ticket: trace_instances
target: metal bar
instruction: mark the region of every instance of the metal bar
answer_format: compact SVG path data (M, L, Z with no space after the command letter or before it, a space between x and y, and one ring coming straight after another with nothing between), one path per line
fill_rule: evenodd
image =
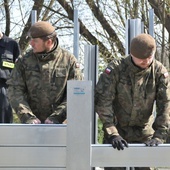
M109 144L93 144L90 146L94 147L98 147L96 148L103 147L110 147L113 145ZM128 144L129 147L143 147L150 148L145 146L147 145L143 144ZM154 147L170 147L170 144L166 143L168 144L164 143L166 144L160 144L157 146Z
M149 12L149 34L154 37L154 9L150 9Z
M62 168L66 167L66 147L51 147L47 146L49 147L0 147L1 158L0 161L0 168L5 168L3 167L10 168L20 168L24 167L31 168L53 168L62 167Z
M133 38L139 34L142 33L144 25L143 27L141 20L142 19L136 18L138 19L128 19L126 22L126 55L129 55L130 53L130 43Z
M136 36L142 32L142 28L141 19L137 18L136 20L135 18L135 36ZM130 37L133 38L135 37Z
M126 148L122 151L123 150L119 151L117 149L113 149L111 145L107 144L108 145L92 145L92 167L97 167L95 166L104 167L170 167L169 155L170 151L170 144L162 144L156 147L148 147L143 144L129 144L129 148Z
M69 170L90 170L91 160L91 126L92 104L92 82L90 81L83 81L69 80L67 83L67 121L68 119L67 128L67 150L66 169Z
M37 11L36 10L32 10L31 13L31 22L32 26L36 21L37 23Z
M66 125L58 124L52 124L46 125L41 124L37 125L15 124L0 124L0 135L3 136L0 141L0 146L27 146L25 147L34 146L38 146L36 147L45 146L66 146ZM53 135L56 134L58 135Z
M78 60L79 57L79 26L78 15L78 11L76 8L74 11L74 44L73 53Z
M130 45L130 35L129 37L130 31L130 19L126 20L126 25L125 38L125 46L126 50L125 48L125 54L126 56L130 54L129 43Z
M92 81L92 88L93 90L98 80L98 46L94 45L85 45L84 48L84 55L85 53L84 62L84 66L85 64L84 71L84 80L88 80ZM92 144L97 143L98 130L97 123L97 114L94 113L94 91L92 91L92 122L93 122L92 127Z

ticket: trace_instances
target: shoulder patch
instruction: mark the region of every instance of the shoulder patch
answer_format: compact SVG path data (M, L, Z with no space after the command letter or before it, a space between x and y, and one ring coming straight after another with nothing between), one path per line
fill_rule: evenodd
M110 74L111 72L111 68L106 67L108 68L105 69L105 73Z

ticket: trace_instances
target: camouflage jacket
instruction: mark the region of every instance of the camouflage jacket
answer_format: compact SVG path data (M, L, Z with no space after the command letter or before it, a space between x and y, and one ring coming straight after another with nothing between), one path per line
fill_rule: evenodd
M12 72L11 77L7 82L9 86L8 93L11 105L19 117L22 123L27 123L30 119L34 118L38 118L43 123L47 117L55 123L62 123L66 118L66 90L67 80L75 79L76 80L82 80L82 75L79 66L75 57L67 51L57 46L54 50L46 54L35 54L31 50L22 57L19 57Z
M138 141L142 142L149 137L157 137L164 141L166 139L168 130L170 123L170 89L169 78L168 73L166 69L160 62L155 59L149 68L143 70L136 66L132 62L131 55L116 62L111 62L101 75L95 89L95 109L103 123L103 128L107 136L116 135L121 135L128 141ZM153 113L154 103L156 103L156 114Z

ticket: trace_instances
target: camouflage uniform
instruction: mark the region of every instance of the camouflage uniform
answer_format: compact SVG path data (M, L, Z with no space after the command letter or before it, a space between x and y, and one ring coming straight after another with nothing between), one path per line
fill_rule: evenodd
M148 139L152 137L156 137L160 139L165 143L170 122L170 94L169 79L167 69L159 62L155 58L149 68L143 70L133 64L131 56L127 57L115 62L111 62L105 70L101 75L97 84L95 94L95 109L103 123L103 129L105 133L105 143L107 143L107 137L110 137L112 135L119 135L123 137L128 143L142 143ZM156 102L156 106L157 110L155 115L153 112L154 102Z
M67 80L75 79L76 80L82 80L82 75L79 66L75 57L67 51L57 46L50 52L45 54L34 54L31 49L25 56L19 58L16 63L12 73L11 77L8 82L9 88L9 96L12 106L18 115L22 123L29 123L30 119L38 118L43 124L47 117L55 123L62 123L66 118L66 90Z

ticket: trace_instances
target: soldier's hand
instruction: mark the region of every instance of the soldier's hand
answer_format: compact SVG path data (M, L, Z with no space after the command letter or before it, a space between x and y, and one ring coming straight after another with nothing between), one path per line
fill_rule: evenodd
M35 119L30 119L25 123L30 124L41 124L41 121L37 118L33 118Z
M159 146L157 145L164 143L158 138L154 138L150 139L143 143L147 144L145 145L148 146Z
M127 140L125 140L119 135L113 135L115 136L111 136L109 139L109 143L111 143L113 148L117 149L116 148L119 150L124 150L124 147L128 147L128 143L125 141Z
M45 121L45 124L53 124L55 123L51 120L47 118Z
M37 118L33 120L32 124L41 124L41 121Z

